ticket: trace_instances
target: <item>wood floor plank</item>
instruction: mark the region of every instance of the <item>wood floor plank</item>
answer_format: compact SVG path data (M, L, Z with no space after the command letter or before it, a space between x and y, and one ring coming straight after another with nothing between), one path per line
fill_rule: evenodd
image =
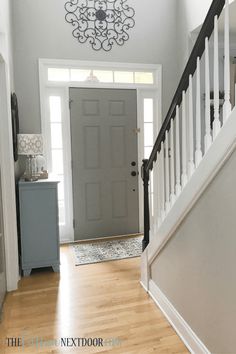
M61 249L61 273L57 274L50 271L34 273L29 277L22 278L19 284L19 289L15 292L8 294L4 305L3 320L0 324L0 354L7 354L23 353L28 354L38 353L42 354L83 353L95 353L146 354L150 353L167 354L185 354L190 353L146 292L142 288L139 282L140 274L140 259L136 258L95 264L80 266L75 266L71 247L64 245ZM119 345L109 345L98 347L60 347L60 337L81 338L101 338L105 340L114 338L120 341ZM6 343L6 338L19 337L24 336L24 346L20 348L8 347ZM36 338L39 342L36 347ZM57 346L55 340L59 341Z

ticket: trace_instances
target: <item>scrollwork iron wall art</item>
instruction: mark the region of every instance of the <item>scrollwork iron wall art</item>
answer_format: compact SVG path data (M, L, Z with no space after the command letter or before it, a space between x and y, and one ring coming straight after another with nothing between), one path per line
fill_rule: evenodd
M65 16L66 21L75 27L72 33L75 38L81 43L89 42L94 50L101 50L110 51L114 44L123 45L129 38L128 32L135 24L134 18L135 13L134 9L127 4L127 0L70 0L65 3L65 9L67 13Z

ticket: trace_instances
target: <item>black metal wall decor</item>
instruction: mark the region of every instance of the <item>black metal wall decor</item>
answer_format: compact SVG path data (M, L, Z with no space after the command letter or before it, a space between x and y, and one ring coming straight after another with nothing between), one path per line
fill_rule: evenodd
M134 18L135 13L134 9L127 4L127 0L70 0L65 3L65 9L67 12L65 16L66 21L72 24L74 28L72 34L81 43L89 42L94 50L101 50L110 51L114 44L123 45L129 38L128 32L135 24Z

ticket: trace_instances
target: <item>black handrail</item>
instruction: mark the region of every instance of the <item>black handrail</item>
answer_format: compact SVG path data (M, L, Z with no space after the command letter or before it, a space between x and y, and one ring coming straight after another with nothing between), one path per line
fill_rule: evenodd
M167 114L161 128L150 156L148 162L146 166L147 171L152 170L153 166L153 162L156 161L157 152L159 152L161 148L161 144L165 139L165 132L170 129L170 123L172 118L175 118L176 110L176 106L181 104L182 100L182 92L187 90L189 83L189 76L192 75L193 76L196 70L197 60L198 56L200 59L205 49L205 39L206 37L210 38L214 28L214 18L216 15L219 17L223 9L225 4L225 0L213 0L212 4L209 10L205 20L202 26L199 34L183 73Z
M144 229L143 250L146 248L149 242L150 221L149 208L149 195L148 188L149 184L150 172L153 168L153 164L157 158L157 154L161 149L161 143L165 141L165 134L170 128L171 118L175 119L176 111L176 107L181 105L182 99L182 92L187 90L189 85L189 76L192 75L193 76L196 70L197 64L197 57L201 58L204 52L205 48L205 38L210 38L214 29L214 20L215 16L219 17L223 9L225 4L225 0L213 0L213 1L202 26L199 34L192 51L183 73L167 114L154 145L150 156L148 160L143 160L142 171L142 176L144 187Z

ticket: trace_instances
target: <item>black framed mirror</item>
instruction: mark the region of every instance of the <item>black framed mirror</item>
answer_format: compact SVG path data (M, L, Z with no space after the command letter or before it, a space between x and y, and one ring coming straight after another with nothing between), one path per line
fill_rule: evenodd
M18 156L17 139L17 134L19 134L19 121L18 108L17 97L15 93L12 93L11 96L11 109L12 125L12 129L13 147L13 151L14 161L16 161L18 160Z

